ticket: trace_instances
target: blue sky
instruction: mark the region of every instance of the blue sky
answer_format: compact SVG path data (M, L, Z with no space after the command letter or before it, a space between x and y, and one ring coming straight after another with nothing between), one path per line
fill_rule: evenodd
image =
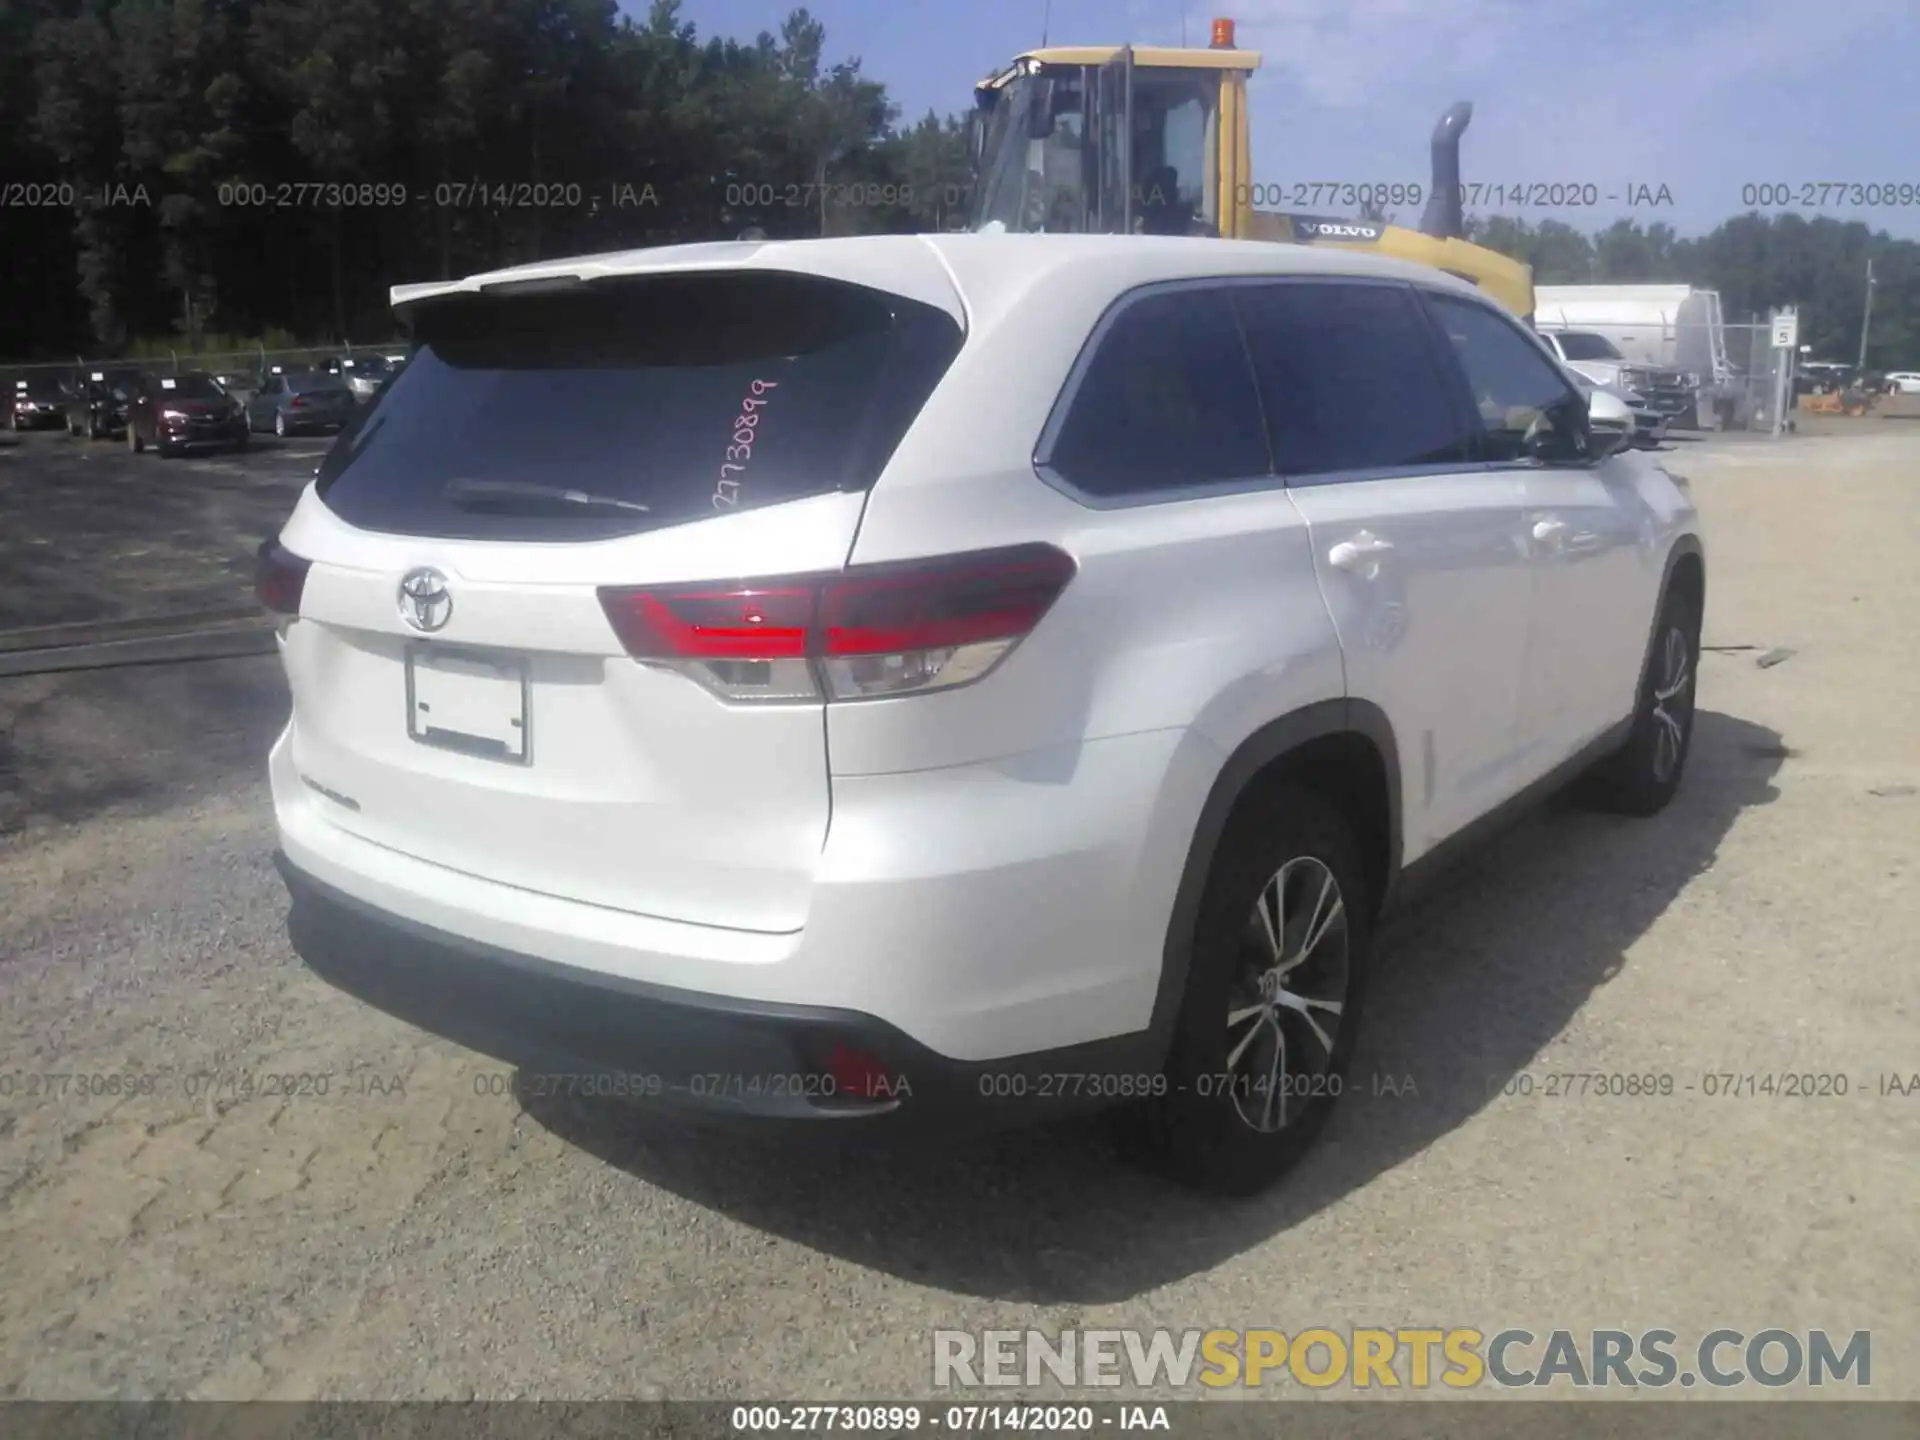
M1920 0L1213 0L1186 9L1187 44L1204 45L1214 13L1236 19L1239 46L1263 52L1252 119L1256 182L1426 183L1432 123L1452 100L1471 99L1476 112L1463 146L1463 176L1469 183L1595 185L1603 199L1598 208L1506 209L1534 221L1551 216L1593 230L1622 215L1696 234L1743 210L1742 186L1833 181L1920 185ZM1045 0L815 0L807 7L825 25L830 59L859 56L869 76L885 81L909 120L928 110L961 111L974 81L1041 40ZM1051 43L1181 44L1180 0L1051 0ZM704 37L775 31L794 5L785 0L686 0L683 12ZM1920 239L1920 204L1859 209L1838 203L1807 209ZM1671 192L1672 203L1628 208L1625 197L1642 185ZM1417 224L1417 209L1400 207L1394 218Z

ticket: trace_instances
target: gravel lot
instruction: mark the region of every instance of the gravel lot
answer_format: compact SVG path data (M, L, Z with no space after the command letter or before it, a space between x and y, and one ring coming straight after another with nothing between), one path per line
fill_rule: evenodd
M901 1397L929 1394L933 1328L1437 1325L1571 1327L1873 1330L1875 1398L1920 1399L1920 1097L1878 1094L1879 1076L1920 1072L1912 975L1920 910L1920 651L1911 595L1920 560L1920 432L1890 428L1768 444L1732 436L1675 447L1711 527L1707 645L1689 786L1660 821L1635 823L1550 806L1386 935L1356 1085L1315 1157L1275 1194L1241 1205L1208 1204L1118 1166L1092 1123L947 1147L869 1149L702 1134L605 1106L518 1097L493 1062L408 1030L312 980L287 949L261 763L287 702L272 659L0 680L0 1072L147 1076L151 1094L0 1096L0 1394L32 1398ZM0 451L0 627L230 604L253 543L289 506L317 442L229 460L161 461L47 437ZM1502 1092L1556 1072L1845 1073L1846 1098L1549 1098ZM247 1097L244 1077L330 1071L327 1096ZM182 1077L205 1071L235 1080L189 1099Z
M21 434L0 431L0 630L211 611L249 603L253 550L285 517L330 442L329 438L255 436L244 452L199 452L177 459L130 455L124 442L90 442L46 431Z

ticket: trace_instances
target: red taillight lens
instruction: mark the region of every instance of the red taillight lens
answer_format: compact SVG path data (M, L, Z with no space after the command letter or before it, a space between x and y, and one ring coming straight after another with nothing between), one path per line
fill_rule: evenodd
M308 402L305 396L294 396L290 402L290 408L305 408Z
M853 575L826 584L821 616L825 655L869 655L958 646L1025 635L1048 609L1074 573L1074 562L1062 552L1038 545L1029 549L916 565L870 576Z
M262 544L256 556L256 594L265 608L276 615L292 618L298 618L305 583L311 562L281 547L277 541L270 540Z
M895 1075L879 1057L847 1045L837 1041L825 1058L825 1071L833 1083L832 1100L861 1102L892 1099L906 1092L904 1077Z
M837 576L712 585L600 590L601 603L622 645L636 658L680 668L727 698L741 700L811 700L866 698L951 687L982 677L1036 625L1076 572L1073 558L1049 546L1040 545L847 572Z
M641 591L603 589L600 594L603 607L624 646L633 657L645 659L726 658L765 660L805 657L817 598L811 584L794 585L682 588Z

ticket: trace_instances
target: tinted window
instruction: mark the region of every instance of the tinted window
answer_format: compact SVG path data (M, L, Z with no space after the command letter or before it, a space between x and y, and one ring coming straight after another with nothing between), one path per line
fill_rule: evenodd
M1590 333L1570 332L1557 335L1561 353L1570 361L1617 360L1623 358L1615 346L1602 336Z
M676 274L515 295L461 296L424 305L414 322L417 351L352 422L321 468L320 494L340 517L365 528L430 535L564 539L632 532L821 494L869 488L959 348L963 332L945 312L861 287L786 273ZM473 498L487 486L448 487L452 481L506 482L582 492L649 508L571 508L530 498L484 503Z
M1498 462L1532 457L1567 458L1585 452L1584 403L1559 370L1518 327L1484 305L1448 296L1432 295L1429 300L1455 348L1481 418L1484 456Z
M309 373L285 376L286 387L291 393L302 394L342 392L347 390L346 382L336 375L320 373Z
M1256 394L1231 304L1223 290L1181 290L1148 296L1122 309L1103 335L1071 401L1071 406L1046 459L1067 482L1095 496L1119 496L1269 475L1272 463L1262 430Z
M1462 462L1470 456L1472 438L1430 328L1411 293L1403 287L1313 282L1242 288L1236 294L1271 432L1276 466L1282 475Z

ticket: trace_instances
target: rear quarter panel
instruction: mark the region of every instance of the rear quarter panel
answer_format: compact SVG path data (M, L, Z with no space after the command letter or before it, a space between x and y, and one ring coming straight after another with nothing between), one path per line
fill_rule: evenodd
M976 317L967 344L870 495L851 559L864 565L1045 540L1071 553L1080 569L1037 628L983 680L947 693L827 706L828 751L836 805L829 850L867 831L866 808L916 771L927 789L930 822L903 829L913 839L900 864L976 870L987 894L1001 881L1021 923L994 950L1032 986L1059 986L1093 1037L1146 1026L1159 987L1174 901L1204 806L1228 756L1258 729L1291 711L1345 694L1340 652L1314 572L1306 525L1281 485L1161 503L1095 508L1041 479L1031 458L1086 336L1107 306L1110 290L1069 280L994 317ZM961 785L996 799L992 813L957 831L948 801ZM1116 757L1125 756L1126 783L1113 778Z

